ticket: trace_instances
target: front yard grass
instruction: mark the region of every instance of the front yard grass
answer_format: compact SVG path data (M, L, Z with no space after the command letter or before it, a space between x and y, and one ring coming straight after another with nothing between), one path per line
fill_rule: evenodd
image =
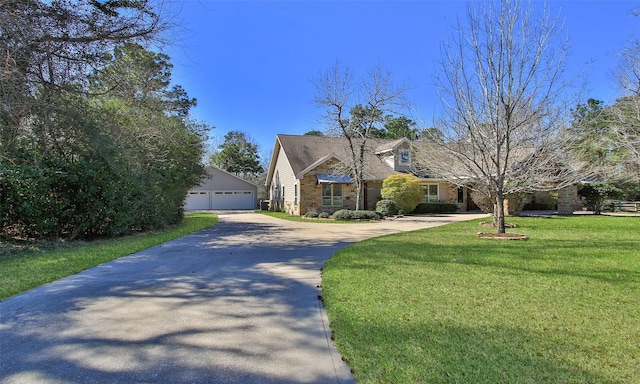
M528 234L528 241L485 240L474 237L479 230L478 220L430 229L376 238L346 247L333 256L323 268L323 297L337 346L360 383L640 383L640 217L583 217L508 218L519 226L509 231Z
M4 299L52 281L74 274L102 263L116 259L208 227L216 224L218 220L216 215L208 213L187 212L183 221L179 226L168 230L143 233L114 239L89 242L74 242L52 248L36 249L31 249L0 256L0 300Z

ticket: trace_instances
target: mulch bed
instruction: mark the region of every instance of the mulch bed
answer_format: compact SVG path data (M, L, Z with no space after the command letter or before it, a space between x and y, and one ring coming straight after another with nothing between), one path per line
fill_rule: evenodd
M501 240L527 240L528 236L523 234L505 233L488 233L480 232L476 234L478 238L490 239Z

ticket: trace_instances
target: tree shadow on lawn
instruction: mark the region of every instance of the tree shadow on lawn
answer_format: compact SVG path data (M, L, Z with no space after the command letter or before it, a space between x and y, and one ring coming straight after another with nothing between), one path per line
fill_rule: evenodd
M562 295L570 290L586 289L601 299L610 295L634 307L640 288L640 272L637 259L629 256L637 252L638 241L617 242L616 247L605 250L624 254L619 261L609 254L592 256L579 253L585 246L584 242L576 240L541 240L507 243L490 243L480 240L457 244L443 241L425 231L425 237L410 245L408 239L415 239L416 234L403 234L371 240L345 249L329 264L351 279L366 278L369 284L407 285L407 291L397 290L391 293L388 300L396 300L400 297L417 297L419 301L428 301L432 284L438 287L438 294L446 295L448 289L478 289L468 295L458 292L462 301L467 296L482 295L482 289L488 289L505 301L513 290L526 292L519 300L536 299L536 295L554 310L563 312ZM630 375L633 358L625 362L613 361L617 353L602 345L578 342L580 335L570 328L568 334L576 345L553 330L538 331L535 321L521 329L491 324L494 320L477 318L478 327L461 325L454 320L429 321L430 315L424 313L415 317L426 323L416 324L401 309L399 317L387 324L384 317L369 321L356 313L342 314L340 318L355 319L352 330L343 332L363 338L353 343L367 346L365 354L390 350L388 358L384 353L356 366L356 378L377 383L383 376L387 381L406 382L466 382L481 383L542 382L593 383L636 382L640 377L620 377L609 372ZM638 337L637 331L629 325L610 331L621 337ZM350 346L341 345L340 333L338 329L336 342L347 358L356 361L361 357L349 356ZM436 311L456 305L456 297L442 298ZM515 311L512 316L527 316L517 303L512 303ZM410 380L403 376L405 370L416 373ZM575 303L583 314L590 311L581 304ZM534 302L528 310L542 310ZM386 298L376 297L378 304L382 306ZM624 344L633 352L633 340ZM386 295L385 288L371 295ZM395 345L385 345L386 339L396 341ZM470 310L467 316L479 316L475 311ZM634 320L633 310L625 314ZM443 283L427 279L446 279ZM600 322L607 323L606 312ZM465 317L463 308L457 315ZM348 298L352 293L341 291ZM588 304L599 306L597 300ZM329 315L333 311L329 302ZM418 280L425 279L427 286Z
M379 243L370 243L369 248L377 251L368 252L358 248L360 244L348 249L349 253L353 252L363 254L360 258L353 257L343 261L344 267L375 270L389 265L392 258L394 266L430 263L458 265L471 265L479 267L500 268L504 272L511 271L517 275L523 272L544 275L570 276L593 279L614 284L640 284L640 260L627 257L636 253L640 245L639 241L616 242L615 248L607 247L602 256L587 255L580 251L585 247L585 241L571 240L552 240L502 243L502 241L489 244L484 240L462 244L445 245L424 239L415 244L408 243L401 238L386 237L372 240ZM622 255L616 260L616 253Z
M376 322L374 327L369 328L367 323L348 332L362 337L353 344L368 345L366 355L353 357L349 354L350 348L342 346L339 335L336 340L339 349L347 351L346 358L352 367L357 380L365 382L472 383L560 383L606 383L632 382L633 377L607 377L597 373L598 367L584 366L582 361L574 361L572 351L580 350L580 346L559 343L550 345L545 334L497 327L471 328L449 323L413 324L399 321L383 324ZM385 340L403 340L392 345L385 345ZM610 363L601 359L600 364L605 365ZM588 363L599 360L595 358Z

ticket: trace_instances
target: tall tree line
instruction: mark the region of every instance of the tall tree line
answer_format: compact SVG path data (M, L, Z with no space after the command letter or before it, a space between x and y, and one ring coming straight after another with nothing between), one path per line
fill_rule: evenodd
M169 26L163 20L163 8L148 1L67 1L45 1L20 0L0 2L0 223L2 236L28 238L89 238L117 235L175 224L181 220L183 199L188 189L199 181L203 173L201 162L207 126L192 120L188 113L196 102L180 87L171 85L171 65L168 56L149 50L150 44L158 42Z

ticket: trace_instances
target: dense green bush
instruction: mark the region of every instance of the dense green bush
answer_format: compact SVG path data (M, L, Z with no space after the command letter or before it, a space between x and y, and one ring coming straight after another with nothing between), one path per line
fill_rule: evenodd
M38 238L87 239L116 236L136 231L160 229L182 221L184 199L189 188L198 184L204 174L202 160L207 127L189 119L189 110L195 103L179 86L171 87L169 57L149 52L137 45L126 45L115 50L111 61L88 79L91 93L52 93L46 95L46 102L32 103L21 118L23 123L2 121L11 133L10 140L3 141L0 167L0 238ZM77 89L68 84L58 89Z
M318 218L319 216L318 212L314 211L307 211L304 216L304 217L309 218Z
M326 219L330 217L330 214L327 212L323 212L325 211L318 213L318 217L321 218Z
M596 214L600 214L605 207L606 200L620 198L623 194L622 190L611 184L603 182L596 182L592 183L586 184L579 188L578 193L581 196L586 200L587 205L587 209L592 211Z
M397 204L392 200L388 199L382 199L376 203L376 211L380 213L385 216L389 216L396 215L399 213L399 208Z
M418 178L411 174L393 174L386 178L383 182L381 193L381 198L393 200L398 206L400 213L411 213L419 203L423 200L425 192Z
M456 204L446 203L420 203L415 209L413 213L419 214L436 213L453 213L457 211L457 207Z

